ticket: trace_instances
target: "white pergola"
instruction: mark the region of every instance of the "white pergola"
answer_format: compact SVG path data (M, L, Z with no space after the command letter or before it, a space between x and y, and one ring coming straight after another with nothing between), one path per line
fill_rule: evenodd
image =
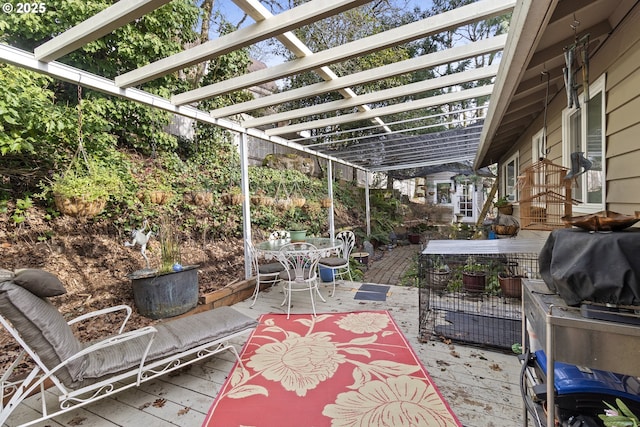
M258 0L233 0L255 23L215 39L109 79L57 62L60 58L166 4L170 0L121 0L108 8L36 47L32 53L5 45L0 45L0 60L114 96L118 96L198 121L216 125L241 135L241 161L244 195L248 194L247 161L247 137L251 136L327 159L329 167L328 184L331 196L332 163L336 162L369 172L381 172L474 160L478 149L486 105L478 105L477 99L489 97L494 91L493 83L462 90L463 83L492 80L510 59L503 56L500 64L494 64L392 88L358 95L353 87L502 51L511 39L518 40L519 28L512 28L509 34L457 45L449 49L340 77L330 69L331 65L403 44L511 12L518 7L525 16L533 0L484 0L319 52L312 52L291 31L364 4L371 0L313 0L276 15L271 14ZM276 37L297 59L164 98L137 88L144 83L265 40ZM212 111L201 111L196 106L198 101L253 87L309 71L317 72L323 82L258 98ZM259 117L250 117L246 113L336 91L343 99ZM463 111L428 113L418 119L398 120L395 115L416 111L427 111L464 101L473 106ZM397 100L446 88L443 94L373 107L378 102ZM244 203L245 236L250 237L249 203ZM433 132L433 125L425 125L430 118L453 132ZM351 112L316 120L303 120L308 117L347 110ZM367 123L366 127L348 127L354 123ZM333 237L333 215L328 222ZM465 118L465 113L473 113L473 119ZM240 122L230 119L239 116L244 118ZM341 131L341 124L350 131Z

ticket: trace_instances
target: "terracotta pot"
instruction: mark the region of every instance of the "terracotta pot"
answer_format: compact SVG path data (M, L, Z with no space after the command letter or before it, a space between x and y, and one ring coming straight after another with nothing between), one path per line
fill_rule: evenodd
M513 205L507 205L505 206L501 206L497 208L499 213L499 214L506 215L512 215L513 213Z
M420 242L420 234L411 233L407 235L407 237L408 241L413 244L419 244Z
M479 293L484 292L486 284L486 272L463 272L462 278L464 290L471 293Z
M509 298L516 298L520 299L522 295L522 287L521 282L522 276L504 276L499 273L498 278L501 290L503 296Z

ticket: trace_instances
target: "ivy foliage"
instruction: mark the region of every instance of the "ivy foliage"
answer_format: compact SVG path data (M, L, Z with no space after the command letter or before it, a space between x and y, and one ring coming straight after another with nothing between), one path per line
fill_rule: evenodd
M68 139L72 133L75 124L72 119L67 108L55 104L53 93L48 87L53 80L48 77L6 64L0 64L0 85L3 89L0 95L0 154L4 156L8 155L23 154L27 155L52 153L52 148L62 140Z

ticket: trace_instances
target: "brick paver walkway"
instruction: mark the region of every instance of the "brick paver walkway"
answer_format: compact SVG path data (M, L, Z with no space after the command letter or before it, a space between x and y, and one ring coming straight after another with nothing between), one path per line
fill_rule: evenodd
M381 284L387 284L396 285L400 284L400 280L405 271L409 269L413 261L414 255L418 255L421 249L420 245L414 244L403 246L398 246L389 251L376 250L374 259L369 261L368 267L364 274L363 282Z

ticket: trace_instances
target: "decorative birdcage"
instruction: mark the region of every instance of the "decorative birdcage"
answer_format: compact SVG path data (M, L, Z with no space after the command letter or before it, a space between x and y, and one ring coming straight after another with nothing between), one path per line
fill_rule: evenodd
M521 229L538 230L550 230L567 227L562 217L572 215L572 205L577 204L572 198L571 180L565 179L568 169L563 166L557 165L546 159L542 159L525 169L524 174L519 177L520 195L520 215Z

